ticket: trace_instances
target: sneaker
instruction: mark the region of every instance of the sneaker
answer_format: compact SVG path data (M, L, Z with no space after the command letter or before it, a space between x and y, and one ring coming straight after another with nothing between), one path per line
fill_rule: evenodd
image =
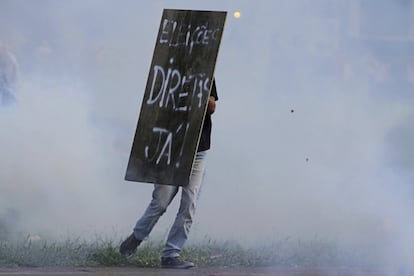
M136 252L137 247L140 245L141 241L141 240L136 239L134 233L132 233L126 240L121 243L119 251L121 255L125 256L129 256Z
M162 257L161 260L161 268L181 269L187 269L191 268L195 266L194 263L182 260L179 256L175 257Z

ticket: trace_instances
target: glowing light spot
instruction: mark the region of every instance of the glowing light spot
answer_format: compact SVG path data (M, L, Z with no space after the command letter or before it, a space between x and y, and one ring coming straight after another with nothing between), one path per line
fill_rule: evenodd
M233 14L234 18L238 19L239 18L241 17L241 13L239 11L235 11Z

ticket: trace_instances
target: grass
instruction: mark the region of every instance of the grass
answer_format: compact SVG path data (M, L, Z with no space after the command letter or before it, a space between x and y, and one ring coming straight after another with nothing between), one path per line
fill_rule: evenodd
M366 266L368 262L355 253L339 249L334 243L317 240L305 241L286 239L249 248L243 247L236 241L215 241L207 238L202 242L187 245L181 254L184 258L194 262L200 267L219 267L240 266L249 267L272 266L276 265L281 266L340 266L357 265ZM138 248L137 253L130 257L121 256L118 252L119 242L97 239L93 242L86 242L79 239L69 239L63 242L52 242L43 240L33 241L27 239L23 242L0 241L0 267L73 267L96 266L124 266L155 267L159 266L161 250L163 246L163 242L145 242Z

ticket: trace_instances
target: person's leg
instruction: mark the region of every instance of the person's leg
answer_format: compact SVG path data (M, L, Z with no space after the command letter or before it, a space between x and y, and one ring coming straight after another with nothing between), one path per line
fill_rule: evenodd
M154 185L154 189L151 202L142 216L137 222L135 226L132 234L121 244L120 249L120 253L123 255L130 255L134 253L141 242L148 236L159 219L165 212L167 208L177 193L179 188L175 186L163 185Z
M0 107L3 106L12 106L16 101L16 99L13 94L11 89L7 88L1 80L0 81ZM1 75L0 77L1 79Z
M136 238L140 240L144 240L148 236L159 219L165 212L167 208L179 190L177 186L163 185L154 185L154 189L151 202L142 216L137 222L134 228L134 233Z
M169 233L165 247L162 253L163 262L169 258L174 258L179 256L182 248L187 240L195 212L196 207L196 203L203 178L205 169L205 162L206 152L197 152L191 173L189 184L182 188L182 193L179 210L176 217L173 225Z

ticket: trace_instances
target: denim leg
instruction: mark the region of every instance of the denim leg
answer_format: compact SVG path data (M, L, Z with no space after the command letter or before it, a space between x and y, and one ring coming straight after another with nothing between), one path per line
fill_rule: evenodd
M179 190L177 186L163 185L159 185L155 184L152 195L152 199L149 205L146 210L142 216L137 222L134 228L134 234L136 238L140 240L144 240L148 236L155 225L159 219L165 212L167 208Z
M189 183L186 187L182 187L182 193L179 210L177 214L173 225L169 233L166 244L162 253L162 257L174 257L179 256L182 248L187 240L192 223L195 212L196 202L204 175L205 167L205 161L206 152L197 152L191 173Z

